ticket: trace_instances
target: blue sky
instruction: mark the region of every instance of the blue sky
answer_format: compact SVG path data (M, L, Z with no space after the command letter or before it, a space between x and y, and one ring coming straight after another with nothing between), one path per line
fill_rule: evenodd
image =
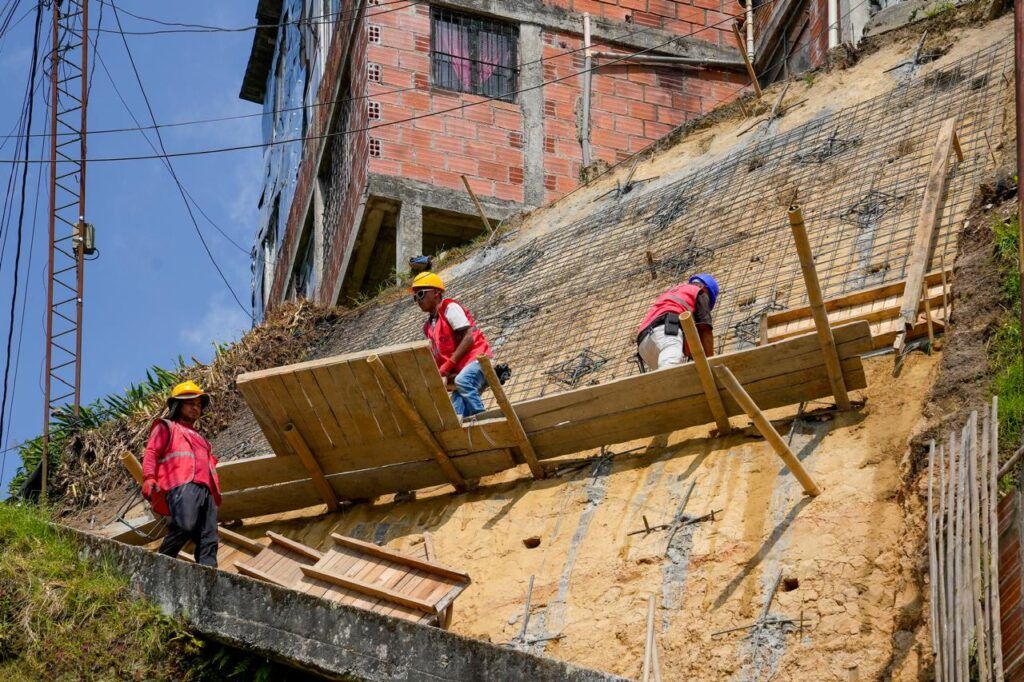
M82 397L86 403L138 381L150 365L171 366L178 354L209 360L213 341L235 340L250 325L247 315L237 306L204 252L169 173L158 160L94 163L88 167L87 220L95 225L100 258L87 264L85 279ZM237 98L253 36L250 31L127 36L158 123L165 123L260 112L260 106ZM20 287L27 295L17 383L2 449L39 434L42 422L47 238L45 174L33 239L31 270L27 270L36 169L31 169ZM185 187L213 220L248 251L255 233L263 152L248 150L172 160ZM6 134L18 120L31 54L34 11L30 0L22 0L14 19L25 18L0 41L0 79L8 93L0 102L0 134ZM119 7L158 19L223 26L253 25L257 0L180 1L172 3L143 3L121 0ZM169 152L259 143L260 118L254 117L224 122L164 129L163 136ZM119 35L100 32L98 50L134 114L147 125L148 116ZM250 257L232 245L197 215L211 251L244 305L250 305ZM89 128L94 130L134 126L103 70L96 66L89 109ZM138 131L89 136L89 157L148 155L152 152ZM13 273L13 228L2 236L9 241L0 269L0 358L4 353ZM19 464L15 451L9 451L1 475L0 497ZM162 27L121 14L125 32ZM104 28L116 27L109 5L102 8ZM9 159L16 155L12 139L0 152L0 158ZM102 4L90 2L91 24L95 27ZM48 116L37 96L36 122ZM0 166L0 182L6 184L10 166ZM18 352L17 326L14 341Z

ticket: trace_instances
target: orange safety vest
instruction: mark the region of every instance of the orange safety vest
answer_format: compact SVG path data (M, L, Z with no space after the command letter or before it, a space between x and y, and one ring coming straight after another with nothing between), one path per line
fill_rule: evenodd
M159 490L150 501L155 512L164 515L170 514L166 499L166 493L176 487L193 481L196 477L197 462L202 458L208 465L211 484L211 492L218 507L221 503L219 480L216 470L217 460L208 441L196 431L185 427L177 422L165 419L158 419L153 422L153 428L161 422L167 426L170 436L166 450L156 456L156 479Z
M448 306L456 302L451 299L443 299L437 310L437 318L432 326L429 318L425 323L423 329L424 335L430 342L431 350L438 368L450 359L458 345L452 328L445 315ZM455 373L459 372L467 365L481 355L493 356L485 335L477 328L473 317L469 310L463 307L471 327L469 334L473 334L473 344L470 349L455 366Z

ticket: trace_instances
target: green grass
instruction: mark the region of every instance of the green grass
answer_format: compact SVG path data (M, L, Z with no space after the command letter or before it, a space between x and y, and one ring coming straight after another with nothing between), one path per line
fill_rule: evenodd
M154 607L134 597L127 582L112 566L83 560L74 541L49 524L47 513L37 508L0 504L0 679L13 681L85 679L106 680L221 680L225 679L264 680L277 676L275 667L262 659L194 637L180 622L164 616Z
M945 2L929 7L924 13L925 18L930 19L948 12L955 10L955 5L951 2Z
M1020 324L1021 294L1017 265L1018 243L1018 218L1014 217L1011 221L995 220L992 225L994 241L994 257L1001 271L1002 301L1007 312L1004 320L990 342L989 349L990 362L994 373L992 392L999 396L1000 438L1000 450L1004 455L1016 449L1020 444L1022 429L1024 425L1024 365L1021 354L1021 328Z

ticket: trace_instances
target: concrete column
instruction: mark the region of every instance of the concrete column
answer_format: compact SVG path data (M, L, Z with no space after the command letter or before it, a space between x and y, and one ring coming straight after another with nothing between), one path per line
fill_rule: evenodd
M401 204L396 224L396 273L400 274L409 271L409 258L421 254L423 250L423 240L422 205L406 201Z
M542 26L524 23L519 26L519 53L522 66L519 88L530 88L518 95L523 121L524 146L523 150L524 164L524 204L530 207L540 206L545 202L544 125L544 88L539 87L543 82L543 47Z

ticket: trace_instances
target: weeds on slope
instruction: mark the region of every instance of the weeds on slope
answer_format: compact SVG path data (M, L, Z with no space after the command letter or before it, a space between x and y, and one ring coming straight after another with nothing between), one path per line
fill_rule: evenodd
M49 523L49 514L35 507L22 507L0 504L0 680L128 679L145 680L219 680L226 679L265 680L282 671L259 657L207 642L190 634L178 621L163 616L156 608L135 598L127 582L111 566L81 559L76 543Z
M1002 301L1006 311L1005 319L992 338L989 347L989 358L994 375L992 392L999 396L1000 435L1000 452L1005 455L1020 446L1024 427L1024 361L1021 354L1021 328L1020 324L1021 292L1017 268L1018 248L1019 218L1015 216L1008 220L994 219L992 225L994 240L994 257L1000 269L1002 288Z

